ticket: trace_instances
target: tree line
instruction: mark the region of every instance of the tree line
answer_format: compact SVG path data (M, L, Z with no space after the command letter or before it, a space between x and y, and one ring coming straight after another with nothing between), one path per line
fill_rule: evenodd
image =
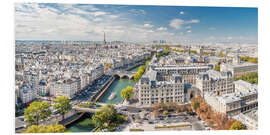
M249 73L239 76L240 77L235 77L234 79L235 81L239 80L243 80L253 84L258 84L258 72L251 72L253 73Z
M34 101L34 102L29 105L25 110L24 112L24 116L28 125L30 125L25 132L28 133L40 133L59 132L65 132L65 128L63 125L57 124L50 125L44 126L40 126L40 122L43 121L47 120L51 115L52 113L50 108L50 104L47 102ZM53 106L54 109L62 115L62 119L64 119L64 115L70 110L72 109L72 106L68 97L64 96L59 96L61 97L57 97L53 102L55 103Z
M243 61L244 61L252 63L258 63L258 58L256 57L242 56L240 56L240 60Z

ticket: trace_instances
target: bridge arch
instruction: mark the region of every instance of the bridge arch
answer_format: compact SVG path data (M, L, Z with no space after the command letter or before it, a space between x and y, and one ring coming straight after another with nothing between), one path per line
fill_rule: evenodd
M112 75L117 79L121 77L117 74Z
M129 75L127 75L123 74L121 77L121 78L126 79L130 79Z

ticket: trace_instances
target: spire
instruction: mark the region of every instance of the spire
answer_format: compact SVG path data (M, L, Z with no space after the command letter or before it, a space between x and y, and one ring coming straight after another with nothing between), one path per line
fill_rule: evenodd
M104 32L104 44L106 44L105 31Z

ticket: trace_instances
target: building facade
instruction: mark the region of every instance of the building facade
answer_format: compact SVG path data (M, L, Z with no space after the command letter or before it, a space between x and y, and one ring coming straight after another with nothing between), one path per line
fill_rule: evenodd
M245 62L247 63L239 63L225 64L221 64L220 69L222 71L228 71L232 72L232 73L234 77L238 77L245 74L254 72L258 72L258 64L249 63Z
M199 74L197 78L196 86L201 92L202 93L209 92L213 93L217 95L222 95L232 93L234 92L234 88L233 77L231 73L232 72L220 72L213 70L209 70L209 71L202 73Z
M204 94L204 98L205 100L215 111L220 112L229 116L229 118L233 118L231 117L241 114L239 113L244 113L248 112L252 110L256 110L258 108L258 104L257 95L258 97L257 87L250 84L251 87L242 86L238 87L238 88L242 87L241 89L237 89L236 87L236 89L234 93L224 94L220 96L216 96L216 94L215 93L207 92ZM243 83L242 84L242 79L239 84L239 82L236 82L236 86L239 85L246 85L247 82ZM246 87L246 89L242 89L244 87Z
M171 102L184 103L185 99L184 88L184 84L181 77L176 75L172 77L171 78L170 80L166 81L158 81L157 78L158 75L156 71L150 70L148 73L141 78L137 86L139 103L143 105L151 105L157 103L164 103Z

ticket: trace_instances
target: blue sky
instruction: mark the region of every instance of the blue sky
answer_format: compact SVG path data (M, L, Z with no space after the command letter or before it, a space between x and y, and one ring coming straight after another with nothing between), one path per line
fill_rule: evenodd
M217 7L204 7L160 6L111 5L66 4L48 4L26 3L17 3L15 6L15 36L16 40L96 40L94 41L103 40L103 32L105 31L107 36L107 40L135 41L136 42L146 42L154 40L166 40L174 42L229 42L252 43L257 43L258 27L258 12L257 8L239 8Z

